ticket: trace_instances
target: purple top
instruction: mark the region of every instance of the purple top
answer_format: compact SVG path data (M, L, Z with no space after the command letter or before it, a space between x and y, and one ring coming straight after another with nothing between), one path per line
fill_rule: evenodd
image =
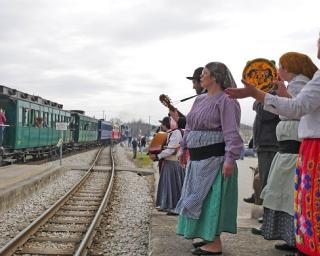
M197 97L186 119L186 129L181 144L182 149L186 149L186 139L190 131L222 131L224 139L226 145L225 150L225 160L230 163L232 163L239 158L241 150L243 149L243 141L239 133L241 112L239 104L237 100L229 98L223 91L212 96L204 94Z

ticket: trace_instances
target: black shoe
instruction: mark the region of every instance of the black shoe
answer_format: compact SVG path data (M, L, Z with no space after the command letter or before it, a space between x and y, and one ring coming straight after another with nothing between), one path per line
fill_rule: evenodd
M207 242L203 241L199 242L192 243L193 248L195 248L203 246L207 244Z
M203 250L199 247L196 248L191 250L192 254L197 255L222 255L222 254L221 250L220 252L212 252L204 250Z
M259 228L252 228L251 231L252 234L257 235L262 235L262 230Z
M261 223L259 224L263 223L263 217L259 218L258 219L258 223Z
M252 196L248 198L244 198L243 200L244 202L252 204L255 203L255 200L253 196Z
M274 247L278 250L285 251L296 252L298 251L296 247L295 246L291 246L285 243L281 244L276 244Z
M167 215L172 216L176 216L180 214L173 212L169 211L171 212L167 212Z

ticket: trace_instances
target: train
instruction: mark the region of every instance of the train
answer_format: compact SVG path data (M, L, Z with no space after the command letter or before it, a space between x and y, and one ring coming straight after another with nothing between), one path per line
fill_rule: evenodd
M57 144L62 138L64 151L71 151L101 144L117 143L126 139L126 130L128 126L113 123L105 120L87 116L83 110L64 110L63 105L56 102L45 99L39 96L35 96L1 85L0 86L0 109L5 112L6 122L4 125L4 130L2 144L0 150L0 164L20 161L25 162L29 159L36 159L57 154ZM65 130L60 130L59 124L65 124Z

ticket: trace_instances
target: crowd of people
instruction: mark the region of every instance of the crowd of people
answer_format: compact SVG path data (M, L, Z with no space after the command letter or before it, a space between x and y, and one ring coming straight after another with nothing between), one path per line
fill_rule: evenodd
M221 62L211 62L204 66L196 69L193 76L189 77L197 94L190 112L184 117L180 112L173 110L161 122L161 130L167 133L167 142L162 151L155 154L150 154L151 159L159 162L160 176L156 204L157 210L166 211L168 215L177 214L178 218L176 233L188 239L201 238L202 242L193 242L192 255L221 255L223 250L220 236L222 232L237 233L237 223L238 171L236 162L243 149L243 141L239 133L241 112L237 98L253 97L255 101L253 106L256 116L253 126L253 144L257 152L258 162L256 173L259 179L259 185L255 194L245 201L263 205L264 212L261 229L252 229L253 233L261 236L268 240L282 240L286 243L276 245L276 249L290 251L295 255L311 255L320 256L320 72L317 67L307 55L295 52L288 52L279 57L278 68L279 78L273 82L276 86L274 90L268 93L258 90L255 86L244 81L244 88L238 88L228 67ZM318 43L318 57L320 60L320 37Z

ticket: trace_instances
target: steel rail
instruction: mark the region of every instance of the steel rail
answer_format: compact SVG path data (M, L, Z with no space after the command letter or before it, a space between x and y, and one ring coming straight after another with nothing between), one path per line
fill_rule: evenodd
M59 209L72 195L86 180L89 176L99 157L102 151L102 148L100 148L93 162L88 170L78 183L73 186L68 192L49 208L37 218L28 226L24 229L4 246L0 250L0 256L7 256L11 255L30 238L31 234L32 235L55 214Z
M115 172L114 156L113 155L112 148L111 146L110 155L112 163L111 175L108 187L101 204L93 219L91 224L90 225L77 250L74 255L77 256L83 256L87 255L90 246L95 233L95 229L97 226L101 218L103 212L108 204L112 189L114 180Z

